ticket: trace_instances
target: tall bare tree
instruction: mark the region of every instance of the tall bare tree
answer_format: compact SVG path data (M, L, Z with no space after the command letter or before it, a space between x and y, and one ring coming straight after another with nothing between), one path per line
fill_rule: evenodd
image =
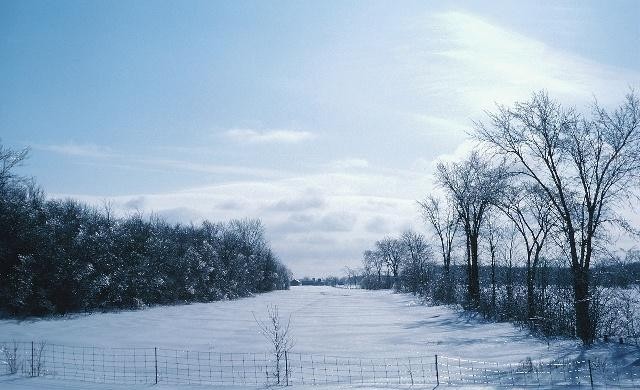
M403 256L403 244L397 239L389 237L386 237L381 240L375 242L376 250L382 257L385 261L390 272L393 278L393 283L397 282L400 267Z
M382 269L385 263L382 255L378 251L374 250L365 250L363 254L363 261L366 273L373 273L376 278L376 288L381 288L382 282Z
M503 164L494 165L489 161L480 157L478 153L474 150L467 159L459 163L440 163L437 168L437 176L438 182L449 194L454 204L465 234L467 249L468 295L470 303L474 306L478 306L480 299L479 276L479 240L481 229L486 213L493 205L497 203L506 184L508 176L506 168Z
M445 275L450 275L450 269L451 259L453 248L453 243L459 226L458 221L459 217L454 207L447 202L443 205L440 200L430 195L423 201L418 202L422 210L423 218L434 231L438 239L442 256Z
M424 235L411 230L406 230L401 234L400 239L401 244L404 248L403 252L404 256L402 267L405 281L410 292L417 292L427 287L427 263L432 260L431 249Z
M566 239L566 246L573 276L574 304L576 319L576 333L587 345L595 337L595 325L590 317L590 296L589 289L590 269L595 241L603 229L603 225L620 219L617 213L622 202L637 191L640 174L640 101L632 91L617 109L609 111L594 103L591 116L585 117L572 108L565 108L550 98L546 92L537 92L528 101L516 103L512 107L498 106L496 111L488 113L488 123L477 122L477 137L491 146L493 150L506 156L516 163L518 172L525 180L538 184L559 221L560 227Z
M491 273L490 277L491 283L491 307L492 315L496 315L497 301L497 277L498 259L497 254L499 247L503 240L503 229L494 213L490 213L487 218L485 225L486 238L490 257L490 267Z
M536 317L534 285L537 269L540 261L540 256L548 236L555 224L555 220L548 201L539 185L515 185L509 186L502 201L496 206L502 211L504 215L512 221L515 228L522 238L526 252L526 276L527 298L527 317L533 321Z

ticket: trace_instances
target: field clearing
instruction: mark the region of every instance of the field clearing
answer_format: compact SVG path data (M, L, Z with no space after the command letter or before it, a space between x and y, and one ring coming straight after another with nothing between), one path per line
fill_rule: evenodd
M548 343L510 324L485 323L466 316L448 307L422 305L413 295L379 291L322 287L295 287L288 291L278 291L239 300L153 308L137 311L80 315L52 319L23 321L7 320L0 321L1 341L44 341L55 344L103 347L155 347L220 352L269 352L270 346L259 332L254 317L265 319L268 305L277 305L283 317L291 316L291 328L295 342L294 353L363 358L368 357L382 357L445 356L495 362L521 362L529 357L533 361L593 357L629 364L637 358L638 352L634 347L611 344L600 344L585 353L579 342L570 340L555 340ZM25 388L30 383L38 388L47 382L56 387L56 379L36 378L13 379L3 378L0 383L11 388ZM96 384L97 388L119 388L118 386L106 387Z

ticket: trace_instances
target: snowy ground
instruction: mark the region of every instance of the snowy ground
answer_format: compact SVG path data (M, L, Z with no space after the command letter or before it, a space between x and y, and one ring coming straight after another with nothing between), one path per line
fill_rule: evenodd
M26 378L6 379L0 378L0 387L4 390L29 390L33 389L44 390L82 390L86 389L95 390L124 390L131 389L132 385L115 385L88 383L84 382L64 381L39 378ZM388 390L392 389L403 390L419 390L424 389L432 390L435 386L399 386L391 388L387 385L374 386L368 385L331 385L327 386L323 385L307 385L303 386L275 387L268 387L272 389L295 390ZM156 385L140 385L135 387L135 389L164 390L189 390L210 389L212 386L186 385L167 385L160 384ZM463 388L470 390L486 390L503 389L504 387L473 385L461 387L457 386L438 385L437 390L450 390ZM533 389L544 390L558 388L557 386L539 386L518 387L508 387L511 389ZM590 386L583 385L581 386L566 386L560 388L568 390L588 389ZM215 386L214 388L218 390L239 390L239 386ZM260 390L265 389L265 387L243 387L242 390ZM595 387L599 389L605 387Z
M555 340L548 343L508 324L491 324L472 319L446 307L431 307L420 304L414 296L381 291L350 290L326 287L295 287L288 291L279 291L240 300L167 307L157 307L139 311L74 316L44 320L20 321L0 320L0 341L21 341L42 340L54 344L106 347L156 347L222 352L267 352L270 346L259 332L253 316L265 318L268 305L277 304L283 317L291 315L291 327L295 340L294 351L300 353L355 357L399 357L440 355L487 361L520 362L528 358L535 360L595 357L604 358L628 364L640 355L636 348L603 344L585 352L577 341ZM86 388L87 384L43 378L18 378L7 376L0 378L0 387L10 389L41 388ZM132 388L128 386L90 384L95 389L108 389ZM158 389L182 388L187 386L158 385ZM343 388L373 388L356 386ZM138 388L151 387L141 384Z

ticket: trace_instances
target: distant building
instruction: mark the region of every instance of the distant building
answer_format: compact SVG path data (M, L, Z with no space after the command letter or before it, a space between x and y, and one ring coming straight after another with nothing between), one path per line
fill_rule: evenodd
M292 281L291 279L290 286L300 286L301 284L300 280L294 279Z

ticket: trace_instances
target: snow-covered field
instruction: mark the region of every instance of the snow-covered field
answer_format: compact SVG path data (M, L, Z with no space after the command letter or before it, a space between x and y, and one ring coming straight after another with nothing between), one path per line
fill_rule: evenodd
M104 347L151 347L220 352L269 352L270 346L260 333L254 318L265 319L268 305L277 305L283 317L291 316L291 328L295 342L295 353L364 358L430 356L437 355L494 362L521 362L529 358L535 361L544 360L598 357L626 365L640 356L637 348L602 343L585 352L577 341L553 340L548 343L508 324L484 323L444 306L433 307L422 305L414 296L389 292L325 287L295 287L288 291L279 291L239 300L166 307L156 307L138 311L70 316L62 318L23 321L7 320L0 321L0 341L45 341L51 344ZM84 388L87 383L73 387L73 382L42 378L20 378L6 376L0 380L0 388L62 388L67 387ZM127 386L91 384L97 388L131 388Z

